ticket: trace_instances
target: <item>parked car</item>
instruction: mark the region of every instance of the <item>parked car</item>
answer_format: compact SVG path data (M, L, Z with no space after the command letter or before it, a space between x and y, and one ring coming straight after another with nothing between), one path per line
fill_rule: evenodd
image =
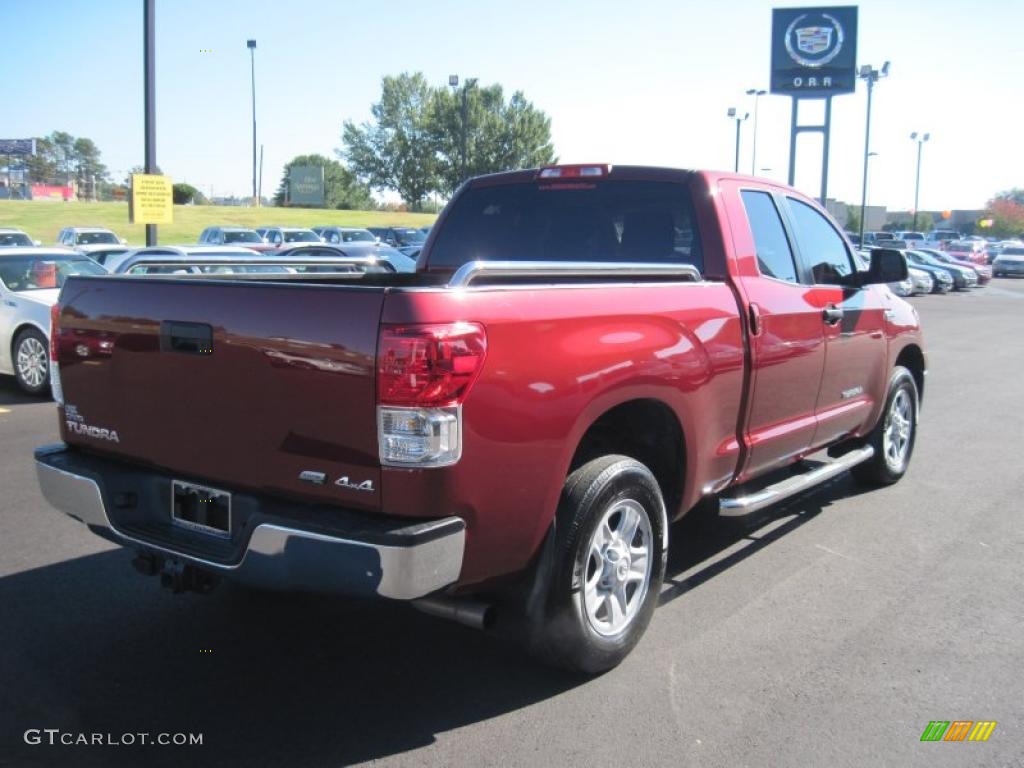
M75 251L90 258L99 264L104 265L112 258L129 252L131 248L127 246L119 245L82 245L74 248Z
M368 230L364 228L333 226L323 227L320 234L324 242L335 244L342 244L355 242L376 243L376 237Z
M13 374L20 388L29 394L44 395L50 388L49 362L50 312L68 275L98 275L107 273L104 268L85 256L64 248L11 247L0 250L0 373Z
M334 259L345 258L369 258L381 260L389 264L394 272L411 273L415 271L415 260L409 258L397 249L377 243L374 239L368 242L362 241L354 241L338 244L331 243L313 244L300 243L286 246L279 251L282 256L297 257L309 257Z
M934 280L929 272L913 267L908 267L908 274L912 282L912 291L911 295L925 294L932 293L934 286Z
M957 258L955 255L944 251L928 248L918 249L918 250L931 256L943 263L969 269L975 272L977 279L977 285L981 286L986 284L991 280L992 274L992 269L990 266Z
M21 230L16 228L0 227L0 247L31 247L41 245L40 241L34 240Z
M876 245L881 245L881 241L890 241L895 239L894 233L882 231L868 231L864 233L864 239L863 246L868 247Z
M287 244L304 242L315 243L323 242L320 236L310 229L294 227L271 227L266 229L264 236L267 243L273 248L279 248Z
M984 240L960 240L945 242L943 250L955 258L977 264L989 264L986 252Z
M382 242L393 247L418 246L422 246L426 240L426 235L421 231L417 229L406 227L369 227L368 230Z
M925 233L913 231L900 231L894 233L894 239L905 241L907 248L917 248L925 245L926 239Z
M915 250L906 250L905 255L908 260L908 266L927 271L932 275L936 282L936 292L947 292L954 289L959 290L967 290L977 284L977 274L969 268L944 263L923 251Z
M60 231L57 238L57 244L72 248L80 248L84 246L105 245L127 245L127 240L119 237L109 229L97 227L67 227Z
M111 257L104 266L112 274L199 274L212 271L190 266L189 259L206 258L242 258L253 257L257 255L252 249L243 246L227 245L220 246L183 244L184 245L159 245L133 249L123 254ZM136 265L137 257L165 257L169 263L177 259L182 265L155 266L148 264Z
M710 502L726 517L746 516L849 470L869 486L898 482L913 453L926 365L916 311L880 284L903 280L907 264L898 251L875 249L868 270L857 270L849 244L823 208L796 190L758 177L619 166L557 166L492 175L461 185L413 273L303 281L71 278L53 315L61 444L36 449L37 476L45 499L109 539L136 550L135 568L177 591L206 590L221 578L277 589L292 588L409 600L424 611L485 627L495 610L544 661L593 675L618 665L640 640L661 597L671 522ZM113 345L84 364L78 347L91 349L101 331ZM826 448L832 460L801 462Z
M949 241L961 240L961 235L958 231L950 229L935 229L928 233L927 239L927 245L932 246L938 246L942 243Z
M269 250L274 247L266 242L263 237L254 229L230 226L215 226L204 229L197 242L203 245L235 245L245 247L260 252Z
M1020 276L1024 275L1024 246L1005 246L1002 251L995 259L992 266L995 277L1012 276Z

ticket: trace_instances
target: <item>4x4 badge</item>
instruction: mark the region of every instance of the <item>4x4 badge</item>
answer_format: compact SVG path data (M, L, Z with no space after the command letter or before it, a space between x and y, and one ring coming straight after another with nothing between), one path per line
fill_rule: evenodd
M359 483L351 482L348 476L343 476L335 481L335 485L343 487L352 490L372 492L374 491L373 480L366 480Z

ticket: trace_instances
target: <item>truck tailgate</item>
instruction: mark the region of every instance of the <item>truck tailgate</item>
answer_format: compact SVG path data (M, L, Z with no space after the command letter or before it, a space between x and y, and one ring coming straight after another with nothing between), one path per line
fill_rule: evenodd
M57 349L64 402L61 429L65 442L164 469L177 478L203 480L226 489L243 488L368 509L380 507L380 470L376 435L375 354L384 289L370 287L124 278L72 278L62 292ZM299 480L304 471L323 481Z

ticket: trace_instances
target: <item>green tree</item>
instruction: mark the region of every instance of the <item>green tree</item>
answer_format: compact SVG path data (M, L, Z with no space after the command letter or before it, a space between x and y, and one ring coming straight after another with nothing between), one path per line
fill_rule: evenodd
M59 158L59 153L49 139L44 137L36 137L36 154L24 158L25 166L32 183L51 184L57 181Z
M101 152L91 139L85 138L76 138L72 147L75 178L80 194L95 194L96 185L105 182L108 176L107 168L100 160Z
M436 151L431 139L431 103L435 93L421 73L394 76L383 78L381 100L371 107L372 120L358 125L350 121L344 122L342 136L343 148L337 151L357 177L373 189L394 189L412 210L419 210L425 197L438 188L438 165Z
M142 174L146 172L144 166L136 165L131 168L126 174L122 183L126 188L130 188L131 184L131 176L134 174ZM161 169L157 166L155 173L158 174L162 174Z
M1024 188L1012 188L1012 189L1002 192L994 196L993 201L1004 200L1010 201L1020 205L1024 205Z
M455 191L464 178L513 169L533 167L557 162L550 134L551 122L549 117L526 99L523 93L518 91L506 102L501 84L482 87L468 84L455 93L445 89L436 89L431 105L430 137L438 156L438 172L441 182L441 191L449 195ZM462 139L465 126L465 170L463 174Z
M860 227L860 217L859 208L852 205L846 205L847 216L846 221L844 226L846 231L855 233L859 233Z
M203 195L198 189L191 185L186 183L173 183L172 190L173 203L178 205L193 204L200 204L204 202Z
M276 205L285 205L289 172L293 166L311 166L324 168L324 207L337 209L360 210L368 210L373 208L373 200L368 186L360 181L354 174L337 161L318 154L296 156L285 165L280 184L274 198Z

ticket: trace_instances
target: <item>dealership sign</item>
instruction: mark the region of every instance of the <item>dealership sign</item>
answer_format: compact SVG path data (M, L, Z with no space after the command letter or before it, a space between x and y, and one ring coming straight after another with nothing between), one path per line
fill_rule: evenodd
M35 155L35 139L0 139L0 155L16 156Z
M772 29L771 93L801 97L823 97L855 91L856 74L857 6L842 7L796 8L774 9Z
M289 181L289 191L288 200L289 204L306 205L324 205L324 169L320 166L295 166L290 169L288 177Z

